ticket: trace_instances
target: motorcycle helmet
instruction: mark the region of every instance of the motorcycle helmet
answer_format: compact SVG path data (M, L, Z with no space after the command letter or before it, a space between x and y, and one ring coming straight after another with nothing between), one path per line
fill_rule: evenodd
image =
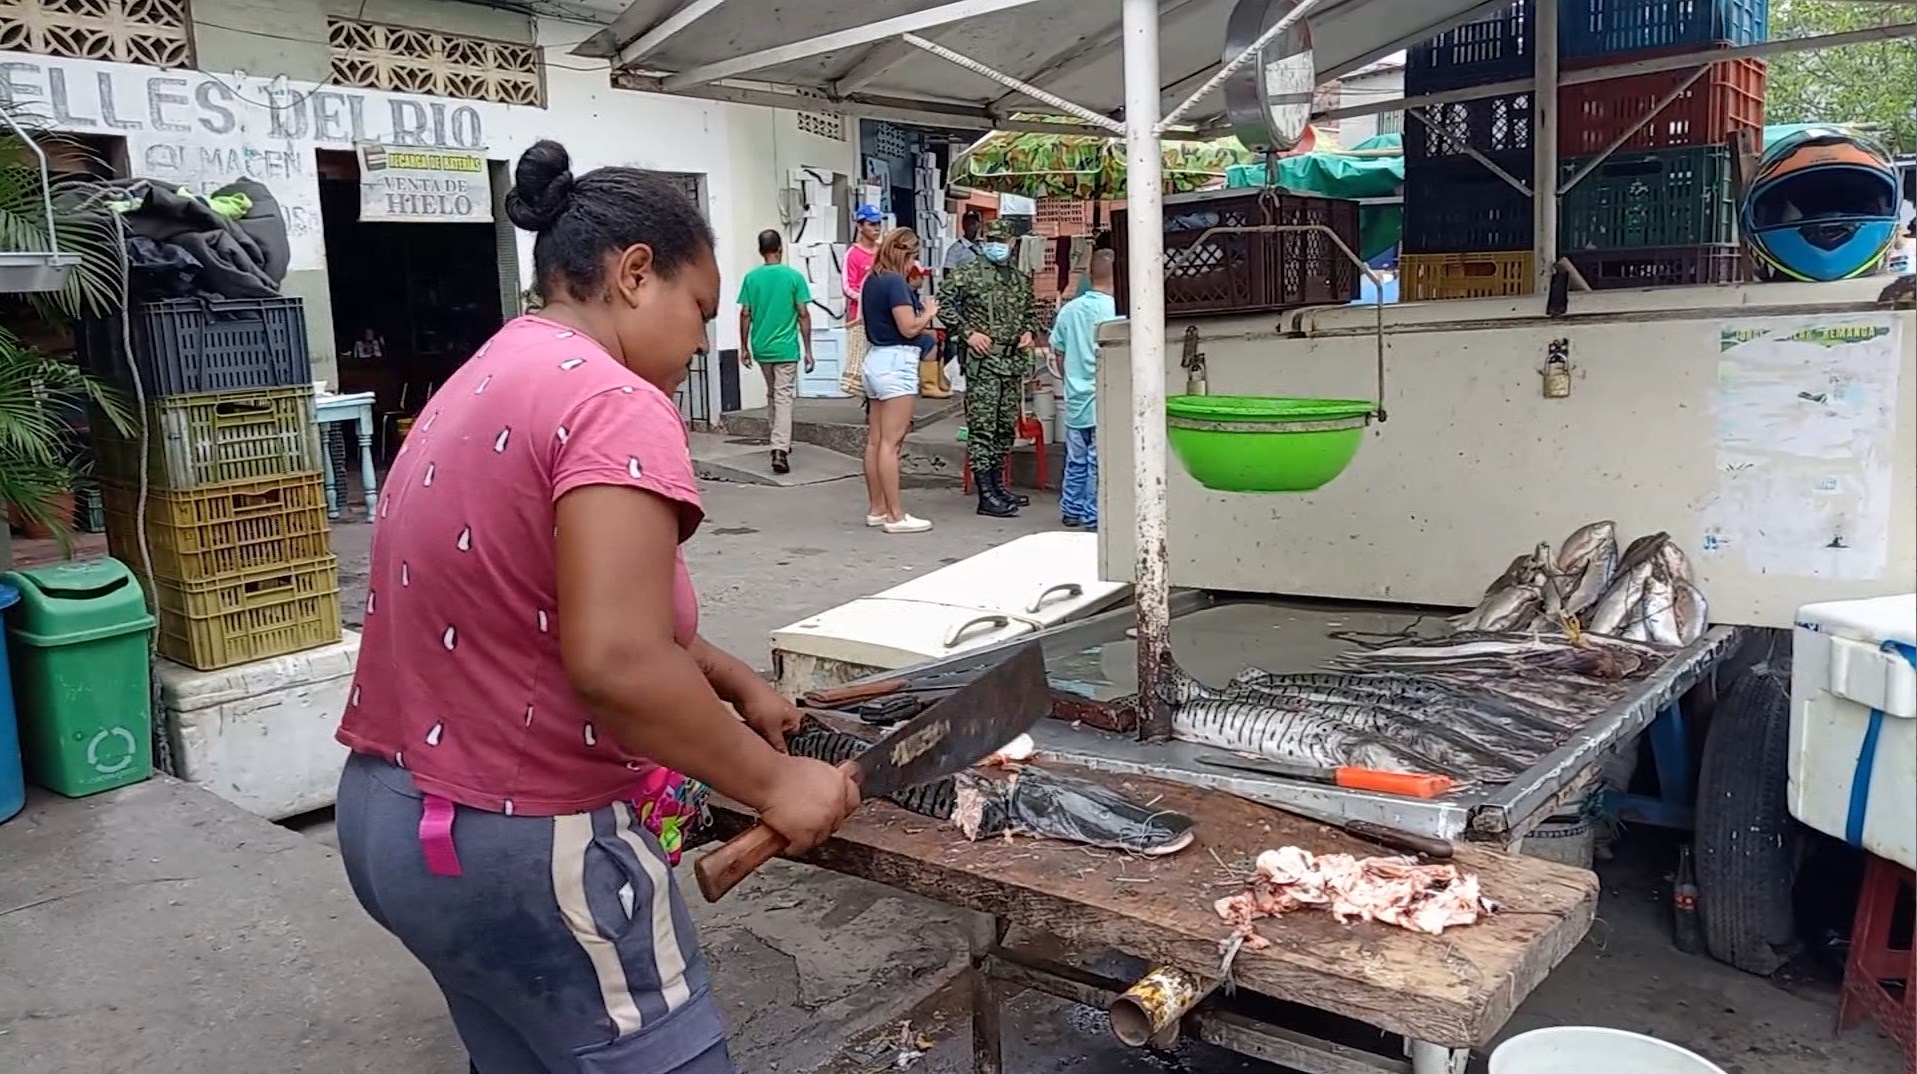
M1782 137L1765 149L1755 168L1739 213L1743 236L1757 261L1777 276L1801 281L1820 282L1851 278L1874 271L1894 241L1899 208L1900 185L1897 174L1884 152L1855 132L1836 127L1809 127Z

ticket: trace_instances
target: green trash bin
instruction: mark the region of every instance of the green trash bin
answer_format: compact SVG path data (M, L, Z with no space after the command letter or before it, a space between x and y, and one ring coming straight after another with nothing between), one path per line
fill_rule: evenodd
M150 633L154 625L138 581L122 562L108 558L28 568L0 575L0 582L18 588L21 600L7 612L7 632L27 780L70 798L88 795L146 780L152 773Z

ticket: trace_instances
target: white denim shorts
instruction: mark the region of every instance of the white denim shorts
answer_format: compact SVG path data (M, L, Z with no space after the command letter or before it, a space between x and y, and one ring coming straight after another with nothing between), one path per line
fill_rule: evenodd
M862 382L866 396L875 401L918 395L920 385L918 367L920 350L914 345L872 347L866 354L862 371Z

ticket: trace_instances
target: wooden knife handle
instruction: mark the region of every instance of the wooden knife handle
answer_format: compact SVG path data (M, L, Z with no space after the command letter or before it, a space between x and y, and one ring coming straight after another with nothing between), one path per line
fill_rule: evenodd
M740 882L765 863L783 852L787 847L787 841L773 829L762 823L735 837L698 859L693 869L699 889L708 902L717 902Z
M821 708L830 708L858 701L867 700L900 691L910 685L909 680L904 678L889 678L866 683L820 689L806 692L801 699L809 705Z
M761 823L727 841L695 861L693 869L699 889L708 902L717 902L740 882L768 861L784 853L789 845L786 839L772 828ZM837 767L850 773L853 769L853 762L848 760Z

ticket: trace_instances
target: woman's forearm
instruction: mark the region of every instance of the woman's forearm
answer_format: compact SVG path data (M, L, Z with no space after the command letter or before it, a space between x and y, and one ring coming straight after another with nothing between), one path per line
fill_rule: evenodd
M675 645L644 652L630 652L584 674L571 675L576 691L605 723L605 728L626 750L706 783L724 795L757 809L762 807L775 780L781 755L720 703L720 697L697 656L689 649Z
M744 661L713 645L702 637L696 637L687 648L701 669L712 688L719 698L736 706L744 705L755 693L770 689L769 685Z

